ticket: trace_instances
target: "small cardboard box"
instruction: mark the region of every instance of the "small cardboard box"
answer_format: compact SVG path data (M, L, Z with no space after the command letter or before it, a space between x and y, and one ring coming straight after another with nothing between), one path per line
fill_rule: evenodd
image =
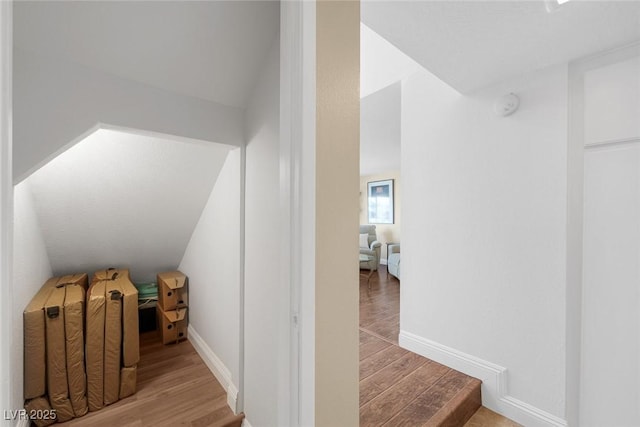
M166 272L157 274L158 294L158 306L166 312L188 306L188 277L179 271L174 271L172 272Z
M177 343L178 342L187 339L188 317L188 308L186 307L174 310L164 312L159 306L157 307L158 325L160 326L162 339L163 344Z

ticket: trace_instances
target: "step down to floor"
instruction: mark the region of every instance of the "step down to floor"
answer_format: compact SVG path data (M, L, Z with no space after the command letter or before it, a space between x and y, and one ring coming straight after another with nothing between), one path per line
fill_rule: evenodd
M360 335L360 427L409 425L416 426L461 427L467 422L481 405L481 381L399 347L394 343L361 328Z
M211 427L241 427L242 424L245 417L244 413L240 413L231 417L227 417L224 419L215 422Z

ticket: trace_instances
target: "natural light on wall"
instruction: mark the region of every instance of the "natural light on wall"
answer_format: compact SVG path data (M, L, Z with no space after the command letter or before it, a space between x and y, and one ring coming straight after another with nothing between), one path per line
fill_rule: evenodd
M544 0L547 12L551 13L557 10L560 6L565 4L569 2L571 0Z

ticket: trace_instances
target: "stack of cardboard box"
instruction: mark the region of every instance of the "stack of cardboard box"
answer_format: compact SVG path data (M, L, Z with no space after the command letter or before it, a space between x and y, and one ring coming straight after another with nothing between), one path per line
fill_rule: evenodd
M158 324L161 331L162 340L164 344L174 343L182 340L187 339L188 317L188 279L181 271L171 271L157 274L158 294L157 310Z
M86 353L87 387L88 406L90 411L95 411L135 393L137 366L139 359L138 300L137 290L130 279L128 269L111 269L95 272L87 296L87 313L86 322L87 334Z
M24 332L24 385L25 409L30 413L42 415L34 420L37 426L46 426L56 421L63 422L87 413L87 408L84 343L85 294L87 286L87 274L78 274L51 278L44 284L23 312Z

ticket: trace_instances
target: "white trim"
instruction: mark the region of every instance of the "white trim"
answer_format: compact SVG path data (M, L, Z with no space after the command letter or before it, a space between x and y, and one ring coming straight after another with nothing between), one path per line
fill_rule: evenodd
M291 392L297 394L291 404L291 427L315 425L315 243L315 232L316 196L315 185L316 161L315 157L316 111L316 2L306 1L282 1L281 34L286 35L286 39L281 45L283 60L281 64L281 78L289 75L289 79L281 79L281 89L291 102L288 113L290 122L286 128L290 138L290 170L292 181L290 190L292 256L289 268L291 313L294 317L297 311L297 327L291 328Z
M506 368L408 332L401 330L399 337L399 346L478 379L482 380L482 405L527 427L566 427L567 423L563 419L508 395L508 372Z
M189 340L199 355L224 389L227 390L227 402L234 414L238 413L237 401L238 395L238 389L232 380L232 376L230 371L196 331L191 324L188 327L188 334Z
M244 412L244 398L246 389L245 378L245 276L246 234L246 144L240 148L241 161L240 166L240 214L239 251L239 289L238 291L239 305L238 331L239 335L238 346L238 360L239 364L238 379L239 391L236 406L237 412Z
M22 402L13 402L16 391L13 383L13 347L18 344L13 342L13 315L15 308L12 303L13 293L12 275L13 265L13 183L12 152L12 64L13 33L12 20L13 14L13 1L0 1L0 287L4 296L0 302L0 336L4 338L0 349L0 408L5 409L16 409L22 407ZM0 421L0 425L10 425L11 421Z
M15 425L15 427L30 427L31 424L29 420L24 419L20 419Z
M279 53L280 73L279 79L280 97L280 148L280 228L281 232L279 265L282 289L282 304L278 310L283 331L278 340L280 346L279 355L279 370L282 374L277 387L279 407L277 418L281 425L300 426L300 407L299 403L300 377L299 349L300 343L299 315L300 307L300 260L302 255L300 233L300 147L299 143L302 132L302 95L301 84L302 80L300 38L300 5L295 2L282 2L280 10L280 27Z
M383 265L388 265L388 260L385 258L381 258L380 260L380 264Z
M252 426L249 421L248 421L246 417L243 420L241 427L252 427Z

